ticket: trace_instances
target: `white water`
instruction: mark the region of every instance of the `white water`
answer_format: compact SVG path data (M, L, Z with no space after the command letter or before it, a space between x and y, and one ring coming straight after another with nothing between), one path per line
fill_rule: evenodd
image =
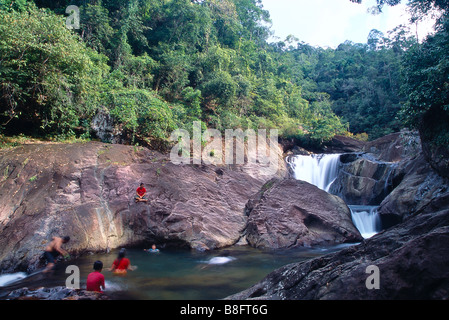
M348 206L350 209L353 222L361 234L363 238L367 239L373 236L381 231L381 222L380 217L378 213L378 206L349 205Z
M0 275L0 287L11 284L26 277L27 275L27 274L23 272L19 272L19 273L8 274Z
M205 263L212 265L220 265L225 264L234 260L236 260L236 258L232 257L215 257L213 258L212 258L208 261Z
M340 154L315 154L310 156L305 156L301 155L295 156L289 159L289 163L294 172L294 177L298 180L306 181L328 192L332 184L336 179L338 172Z
M323 190L329 192L331 185L336 179L338 174L340 154L315 154L310 156L304 156L300 155L292 157L287 160L293 170L295 179L306 181L313 184ZM369 238L381 231L381 221L377 211L378 206L347 205L351 211L352 221L361 234L364 239Z

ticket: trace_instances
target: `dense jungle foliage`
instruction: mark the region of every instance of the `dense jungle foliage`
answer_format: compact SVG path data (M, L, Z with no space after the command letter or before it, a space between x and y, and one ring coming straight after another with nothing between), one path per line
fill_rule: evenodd
M152 146L167 140L174 129L181 128L191 131L193 121L202 121L204 127L220 129L277 128L282 138L296 138L305 143L320 144L339 134L355 135L363 139L374 139L405 127L418 128L428 111L436 109L445 117L449 112L448 92L449 56L447 8L449 0L410 0L409 6L417 20L433 11L439 15L435 33L422 43L418 43L412 32L402 25L386 35L372 29L365 44L346 42L335 48L313 47L290 35L285 41L270 42L270 17L260 0L81 0L77 1L59 0L0 0L0 134L12 135L48 136L93 138L90 125L97 111L106 109L113 118L117 128L129 134L131 143L142 142ZM70 13L65 9L72 4L80 8L80 26L74 30L66 27ZM440 143L448 143L447 124L442 123L433 134ZM399 0L378 0L378 11L385 5L396 5Z

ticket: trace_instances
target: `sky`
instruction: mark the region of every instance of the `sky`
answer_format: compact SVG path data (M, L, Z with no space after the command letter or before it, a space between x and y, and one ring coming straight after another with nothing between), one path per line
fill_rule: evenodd
M382 14L372 15L366 10L376 4L376 0L363 0L361 5L347 0L262 0L263 8L269 11L272 22L272 29L275 33L274 37L268 41L282 41L289 35L293 35L303 42L315 46L336 48L341 43L347 40L357 43L366 43L370 30L376 29L386 34L400 24L408 24L408 16L405 4L401 4L393 7L384 6ZM417 30L420 41L430 31L432 26L431 22L419 23ZM416 34L416 27L412 26L412 31Z

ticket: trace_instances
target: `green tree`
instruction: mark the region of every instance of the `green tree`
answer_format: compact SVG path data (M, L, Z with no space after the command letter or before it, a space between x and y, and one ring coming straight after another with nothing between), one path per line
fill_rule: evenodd
M342 120L331 111L339 99L349 98L366 89L356 78L367 62L363 58L366 53L355 45L346 44L337 51L311 48L291 36L282 44L268 45L270 17L260 0L134 0L130 1L110 0L81 0L77 3L69 0L35 0L38 6L48 10L27 9L30 2L2 0L1 40L0 47L2 66L0 73L2 96L1 121L11 127L11 122L22 120L20 130L25 127L24 122L32 123L31 128L43 128L52 132L82 131L81 124L88 125L99 106L106 107L114 117L116 127L128 135L129 141L162 144L171 129L191 127L191 122L199 120L221 130L228 128L277 128L286 136L300 136L319 144L342 130ZM81 10L81 30L69 31L64 27L65 9L69 4L77 4ZM331 98L324 98L326 92Z
M428 37L422 45L417 45L409 50L404 58L403 64L404 68L404 81L403 88L409 99L402 110L402 116L406 123L412 127L419 129L422 137L426 140L438 145L449 145L449 24L449 19L445 18L441 22L438 28L438 32L433 35Z
M0 61L1 65L0 74L2 95L0 116L3 127L14 131L21 130L28 130L46 132L68 133L79 126L82 119L88 119L96 110L99 100L98 87L104 74L108 72L108 68L105 63L106 58L87 48L85 44L74 34L65 27L65 22L63 18L47 11L30 6L25 11L0 11Z
M114 36L114 30L111 25L111 21L108 10L100 4L89 4L81 10L80 14L83 18L81 21L81 37L87 45L97 51L106 55L111 55L111 43Z
M143 142L154 147L159 147L163 141L167 142L171 132L177 128L179 124L171 109L170 105L155 94L147 90L137 89L122 89L106 92L104 95L103 100L108 106L118 128L120 128L124 135L128 134L130 138L131 142Z

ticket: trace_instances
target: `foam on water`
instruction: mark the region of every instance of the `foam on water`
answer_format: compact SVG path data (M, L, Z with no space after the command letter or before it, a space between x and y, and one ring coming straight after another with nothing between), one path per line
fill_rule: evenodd
M110 292L117 292L124 291L127 289L126 285L113 281L106 280L105 283L105 291Z
M3 286L9 285L15 282L25 278L27 277L27 274L23 272L19 272L19 273L8 274L0 275L0 287Z
M225 264L232 261L236 259L237 258L229 257L216 257L212 258L208 261L205 263L218 265L221 264Z

